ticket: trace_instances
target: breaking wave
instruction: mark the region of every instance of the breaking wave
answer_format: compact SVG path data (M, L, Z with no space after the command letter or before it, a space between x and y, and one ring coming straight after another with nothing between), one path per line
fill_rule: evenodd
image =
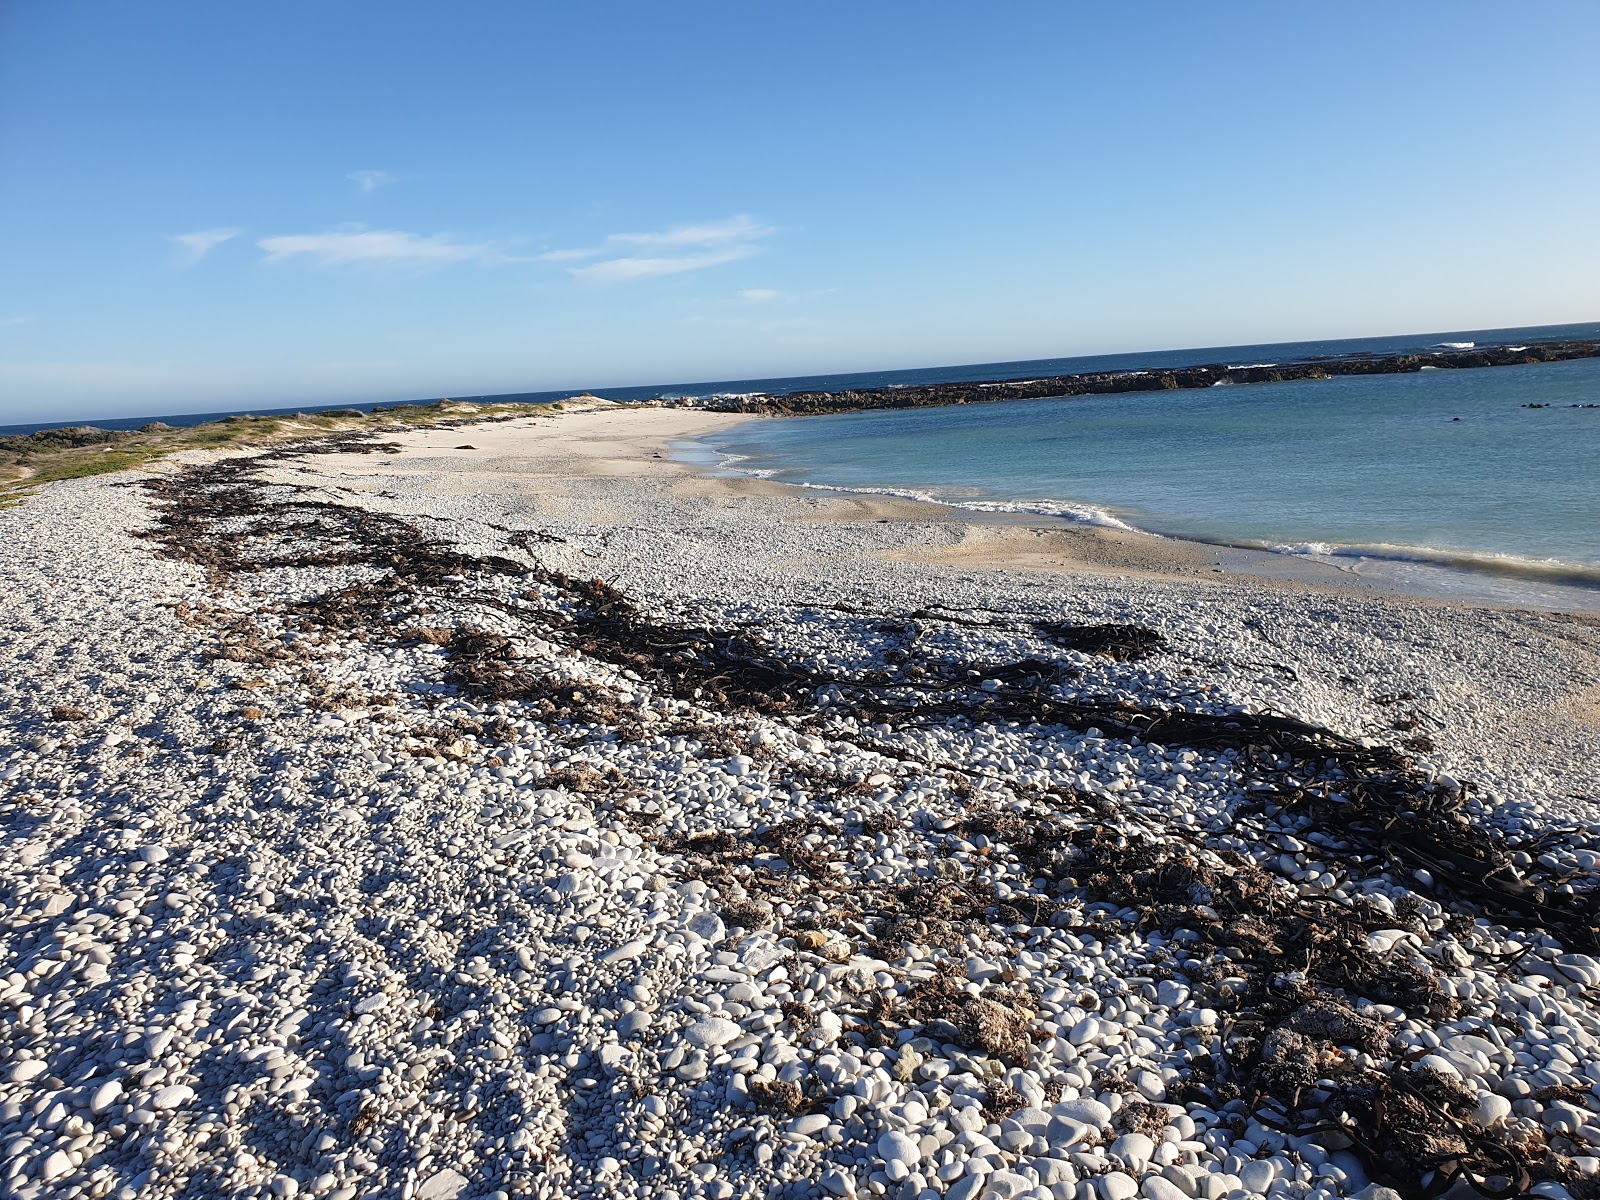
M1538 559L1512 555L1434 547L1385 544L1344 544L1311 542L1294 545L1239 542L1230 544L1295 556L1336 560L1373 560L1417 564L1490 574L1518 579L1600 589L1600 564L1577 563L1552 558Z

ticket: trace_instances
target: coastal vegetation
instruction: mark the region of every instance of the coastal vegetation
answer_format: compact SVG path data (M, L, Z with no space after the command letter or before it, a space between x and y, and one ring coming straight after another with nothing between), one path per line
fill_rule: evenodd
M342 409L287 415L233 415L182 428L155 421L132 430L115 430L86 425L49 429L22 435L0 436L0 509L20 502L35 488L49 482L93 476L142 466L182 451L222 449L260 449L350 432L383 433L453 424L465 420L501 420L560 412L560 404L496 404L489 414L482 405L444 399L429 404L402 404L365 411Z

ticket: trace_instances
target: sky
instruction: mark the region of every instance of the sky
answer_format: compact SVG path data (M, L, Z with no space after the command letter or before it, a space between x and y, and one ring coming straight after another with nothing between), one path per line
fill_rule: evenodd
M1169 348L1585 321L1600 318L1600 4L1572 3L1046 3L502 3L0 0L0 424L885 369Z

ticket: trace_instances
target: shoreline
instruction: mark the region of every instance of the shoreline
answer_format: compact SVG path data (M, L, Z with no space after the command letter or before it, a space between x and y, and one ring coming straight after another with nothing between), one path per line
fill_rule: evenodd
M760 481L799 494L830 494L881 503L886 513L915 513L924 519L959 521L973 526L972 545L950 553L947 561L999 568L1075 570L1119 568L1134 574L1178 575L1203 582L1207 576L1241 574L1282 585L1347 588L1354 593L1591 615L1600 614L1600 588L1562 577L1563 571L1496 569L1403 556L1363 555L1357 550L1335 554L1313 554L1155 533L1125 525L1107 525L1025 508L1020 502L988 509L967 507L961 502L897 494L894 489L867 489L763 479L720 464L721 453L686 436L669 440L663 447L690 470L710 478ZM1062 501L1092 510L1088 501ZM743 419L762 420L762 414L749 414Z
M8 1197L232 1195L435 1200L616 1194L656 1200L875 1199L1160 1200L1234 1194L1292 1200L1431 1194L1464 1169L1492 1190L1577 1196L1600 1174L1599 1071L1600 629L1575 618L1199 573L1182 546L1166 564L1138 541L959 519L942 506L695 475L664 447L732 416L593 404L590 410L166 458L140 479L95 477L46 484L0 524L0 824L8 838L0 975L0 1132ZM1015 542L1042 537L1050 570L1028 570Z

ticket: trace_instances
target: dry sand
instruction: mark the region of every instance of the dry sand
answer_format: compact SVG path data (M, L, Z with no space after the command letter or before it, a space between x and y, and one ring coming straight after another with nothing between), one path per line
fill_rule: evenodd
M1585 613L1600 612L1600 599L1569 588L1548 588L1396 564L1352 564L1193 542L1135 531L1098 528L1030 513L985 513L895 497L835 492L713 472L675 457L675 447L757 417L686 409L636 408L598 399L573 405L551 418L530 418L403 434L389 439L407 450L404 458L385 467L411 474L441 473L456 493L524 494L534 508L561 507L563 479L578 477L670 479L672 493L711 501L760 499L778 503L790 520L818 523L857 522L907 523L940 529L944 536L884 551L885 558L975 570L1011 570L1147 580L1184 580L1208 586L1372 597L1397 596L1429 602ZM340 467L358 475L366 472L358 457L350 456Z

